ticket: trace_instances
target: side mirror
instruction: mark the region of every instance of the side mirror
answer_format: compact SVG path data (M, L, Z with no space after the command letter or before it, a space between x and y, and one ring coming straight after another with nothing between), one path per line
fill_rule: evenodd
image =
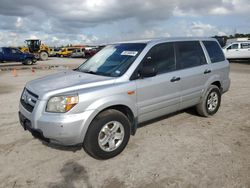
M147 66L143 67L142 73L142 77L151 77L156 76L157 72L155 66Z
M152 63L152 61L151 57L147 57L147 59L144 63L144 65L142 69L141 76L144 77L151 77L156 76L157 72L156 66Z

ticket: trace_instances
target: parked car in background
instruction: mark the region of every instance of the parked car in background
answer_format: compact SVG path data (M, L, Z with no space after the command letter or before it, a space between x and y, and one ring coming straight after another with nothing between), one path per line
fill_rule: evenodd
M77 48L79 49L75 49L72 53L70 57L75 58L81 58L85 57L85 48Z
M37 60L35 57L35 55L29 53L25 53L16 48L8 47L4 47L0 48L0 62L21 62L26 65L30 65L34 64Z
M51 48L51 50L49 56L50 57L56 57L60 51L62 49L58 48Z
M75 49L78 49L73 47L72 47L68 47L66 48L62 48L61 51L60 50L57 54L58 57L70 57L72 53Z
M87 153L98 159L108 159L121 153L128 143L130 136L135 134L138 124L176 111L195 106L199 115L206 117L214 116L220 107L222 94L228 91L230 86L229 71L229 64L224 55L219 44L216 39L206 38L167 38L162 39L134 41L114 44L107 46L98 53L74 70L66 71L28 82L25 87L21 96L19 107L20 122L24 129L29 131L36 137L48 142L64 145L82 145Z
M106 46L99 46L97 47L85 48L85 57L87 58L91 57L97 53L98 52Z
M241 42L235 42L231 44L230 44L223 48L223 51L227 59L250 59L250 41L243 41Z

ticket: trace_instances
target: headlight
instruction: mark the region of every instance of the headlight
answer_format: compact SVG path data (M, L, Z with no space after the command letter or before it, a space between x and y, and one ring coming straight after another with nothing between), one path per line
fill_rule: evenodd
M50 98L47 104L46 111L49 112L53 112L62 113L67 112L73 108L78 102L79 100L78 96L58 96Z

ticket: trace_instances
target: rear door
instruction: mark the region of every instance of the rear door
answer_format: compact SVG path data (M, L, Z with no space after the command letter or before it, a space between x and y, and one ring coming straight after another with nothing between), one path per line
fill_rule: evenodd
M243 42L241 43L240 44L240 54L241 58L250 58L250 43L248 42Z
M205 88L205 84L208 78L211 71L209 64L208 64L200 42L201 41L186 41L182 42L175 42L176 56L176 61L178 72L178 76L182 79L180 80L181 88L181 104L180 108L183 109L195 105L199 102L203 92Z
M164 43L153 47L145 57L141 64L142 68L147 62L148 64L147 59L151 59L150 63L152 63L158 68L158 72L156 76L147 78L140 78L136 80L137 92L138 119L139 122L142 122L176 111L179 109L180 101L180 81L177 76L176 65L175 61L174 44L172 43Z

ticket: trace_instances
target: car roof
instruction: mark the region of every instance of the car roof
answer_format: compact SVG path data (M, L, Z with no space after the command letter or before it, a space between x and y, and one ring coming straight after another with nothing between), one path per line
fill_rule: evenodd
M156 38L150 39L134 40L128 41L116 42L112 44L128 43L141 43L150 44L166 42L170 42L185 41L198 41L202 40L211 41L217 41L216 39L207 37L169 37L165 38Z

